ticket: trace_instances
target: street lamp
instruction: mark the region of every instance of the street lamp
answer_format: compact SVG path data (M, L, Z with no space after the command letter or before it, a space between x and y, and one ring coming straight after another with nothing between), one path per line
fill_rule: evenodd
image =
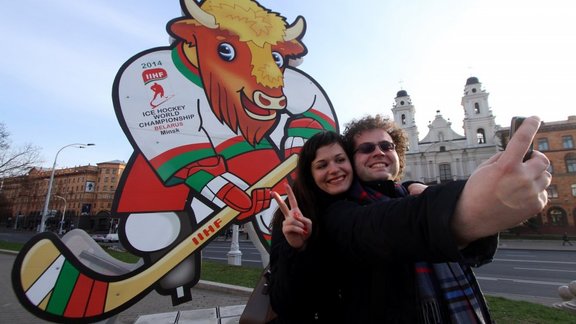
M57 159L60 152L65 148L69 147L84 148L88 146L93 146L96 144L90 143L86 144L78 143L74 143L65 146L59 149L56 154L52 168L52 170L49 182L48 189L46 197L43 211L40 226L38 232L45 232L45 222L47 217L49 204L51 193L54 178Z
M64 201L64 206L61 219L59 230L59 235L62 235L63 233L63 226L65 218L65 214L67 205L67 202L65 198L57 195L54 195L54 197L61 199Z
M242 253L239 248L239 225L233 223L232 228L232 237L230 250L227 254L228 259L228 263L229 265L240 266L242 265Z

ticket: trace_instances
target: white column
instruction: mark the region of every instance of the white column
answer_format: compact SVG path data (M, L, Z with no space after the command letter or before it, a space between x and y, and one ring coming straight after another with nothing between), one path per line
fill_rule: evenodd
M232 226L232 239L231 243L230 250L227 254L228 258L228 264L230 265L241 266L242 262L242 253L239 248L239 226L235 224L233 225Z

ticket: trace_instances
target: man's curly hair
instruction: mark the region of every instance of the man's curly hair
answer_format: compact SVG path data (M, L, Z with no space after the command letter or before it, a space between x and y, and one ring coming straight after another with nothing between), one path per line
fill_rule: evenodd
M395 181L401 179L404 172L406 160L405 156L408 146L408 139L406 133L392 120L377 113L375 116L366 116L360 119L350 121L345 125L345 129L343 135L346 145L347 152L352 160L355 146L354 138L364 131L376 129L383 129L390 135L396 147L396 151L399 157L399 173Z

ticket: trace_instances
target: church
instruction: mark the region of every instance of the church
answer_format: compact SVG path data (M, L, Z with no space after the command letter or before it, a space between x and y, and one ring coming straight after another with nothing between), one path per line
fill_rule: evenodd
M484 90L477 77L469 77L466 82L461 103L464 110L464 117L463 124L464 136L452 129L452 123L448 121L437 110L435 118L428 126L428 133L423 139L419 141L419 132L416 123L416 110L406 90L398 90L392 110L394 120L406 133L409 139L409 148L406 154L406 166L404 179L418 181L428 184L434 184L468 178L477 167L500 150L501 140L496 136L499 126L495 124L495 117L489 107L488 102L489 93Z

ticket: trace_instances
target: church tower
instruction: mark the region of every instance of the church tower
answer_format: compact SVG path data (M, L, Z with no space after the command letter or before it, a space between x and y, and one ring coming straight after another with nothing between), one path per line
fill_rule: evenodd
M409 137L410 150L406 152L405 179L420 181L427 184L441 183L468 178L477 167L497 152L499 142L495 138L496 127L495 119L488 105L488 93L482 89L482 85L476 77L469 77L466 83L462 103L465 113L462 126L465 131L465 135L458 134L451 127L451 122L443 117L437 109L435 118L428 126L428 132L419 142L415 119L415 110L406 91L402 90L397 93L392 111L396 123L405 130Z
M496 145L497 141L495 137L496 126L494 117L488 103L488 94L483 88L477 77L471 77L467 79L462 100L462 104L464 111L464 117L463 126L468 147L475 147L489 145Z
M419 144L418 131L415 120L415 108L411 101L410 97L405 90L401 90L397 92L396 99L392 109L393 117L394 121L405 131L408 137L409 141L409 152L412 153L418 152Z

